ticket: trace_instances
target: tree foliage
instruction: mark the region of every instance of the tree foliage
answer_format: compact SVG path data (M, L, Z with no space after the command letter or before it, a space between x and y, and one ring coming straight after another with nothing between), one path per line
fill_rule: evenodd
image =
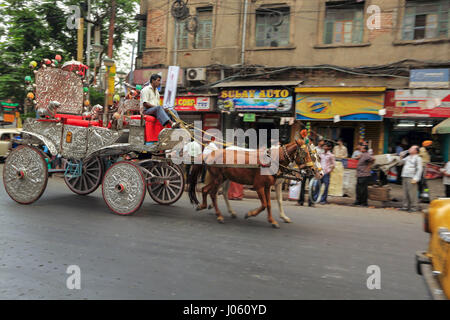
M45 58L54 58L55 54L60 54L66 62L76 57L77 49L77 29L70 29L67 25L67 21L73 13L68 6L81 6L82 15L86 13L83 1L73 0L47 0L43 1L21 0L3 0L0 6L0 15L3 21L0 25L0 100L11 98L15 102L23 103L26 94L25 89L24 76L33 74L28 65L32 61L40 62ZM114 49L117 53L123 42L125 34L137 30L137 25L134 16L139 0L116 0L117 6L114 39ZM108 40L109 19L111 11L111 0L91 0L91 18L95 24L101 27L101 43L106 51ZM94 28L92 28L92 40L94 33ZM85 33L87 28L85 23Z

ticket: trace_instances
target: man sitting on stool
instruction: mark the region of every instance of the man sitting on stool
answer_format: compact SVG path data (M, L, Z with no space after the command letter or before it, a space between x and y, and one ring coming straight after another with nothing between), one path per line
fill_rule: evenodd
M157 74L153 74L150 78L150 85L144 87L141 92L140 105L140 111L141 115L151 115L156 116L161 125L166 126L169 122L173 128L177 126L176 122L171 119L166 112L162 106L160 106L160 95L158 89L156 89L160 86L161 80L161 76ZM172 111L176 118L180 118L177 113L173 108Z

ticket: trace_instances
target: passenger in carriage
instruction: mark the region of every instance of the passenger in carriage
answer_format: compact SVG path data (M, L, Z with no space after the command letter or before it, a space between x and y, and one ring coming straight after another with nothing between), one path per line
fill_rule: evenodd
M177 127L177 122L176 124L175 119L171 119L166 111L160 104L160 95L158 89L157 89L160 85L161 80L161 76L157 74L153 74L150 78L150 85L146 86L141 90L140 109L141 115L151 115L155 116L164 127L168 124L171 124L172 128ZM178 119L179 117L177 113L174 109L170 109Z

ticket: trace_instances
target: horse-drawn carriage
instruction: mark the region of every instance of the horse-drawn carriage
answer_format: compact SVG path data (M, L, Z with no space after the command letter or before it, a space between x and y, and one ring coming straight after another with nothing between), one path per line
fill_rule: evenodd
M146 116L143 120L138 113L139 109L139 101L135 99L123 100L118 103L117 118L103 117L100 107L93 116L83 111L83 82L79 75L63 68L42 67L35 72L36 109L39 117L35 119L27 119L24 124L20 144L6 159L3 171L4 186L9 196L18 203L30 204L39 199L45 190L49 174L57 172L64 173L64 181L71 191L80 195L86 195L95 191L101 184L103 197L109 208L116 214L129 215L137 211L142 204L147 191L156 203L168 205L177 201L183 193L185 181L182 169L165 156L165 151L174 147L177 142L169 140L172 132L179 129L163 128L153 116ZM66 164L64 169L50 169L48 164L54 156L61 157Z

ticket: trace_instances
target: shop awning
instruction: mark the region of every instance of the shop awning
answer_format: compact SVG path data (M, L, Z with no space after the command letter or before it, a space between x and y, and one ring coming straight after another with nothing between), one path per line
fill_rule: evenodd
M300 88L295 88L295 92L305 92L309 93L314 92L384 92L386 91L386 87L298 87Z
M435 134L450 134L450 118L448 118L440 123L434 127L433 126L432 133Z
M292 81L237 81L225 82L214 85L213 88L220 88L241 87L273 87L277 86L290 87L297 86L303 82L304 81L298 80L294 80L296 81L290 80Z

